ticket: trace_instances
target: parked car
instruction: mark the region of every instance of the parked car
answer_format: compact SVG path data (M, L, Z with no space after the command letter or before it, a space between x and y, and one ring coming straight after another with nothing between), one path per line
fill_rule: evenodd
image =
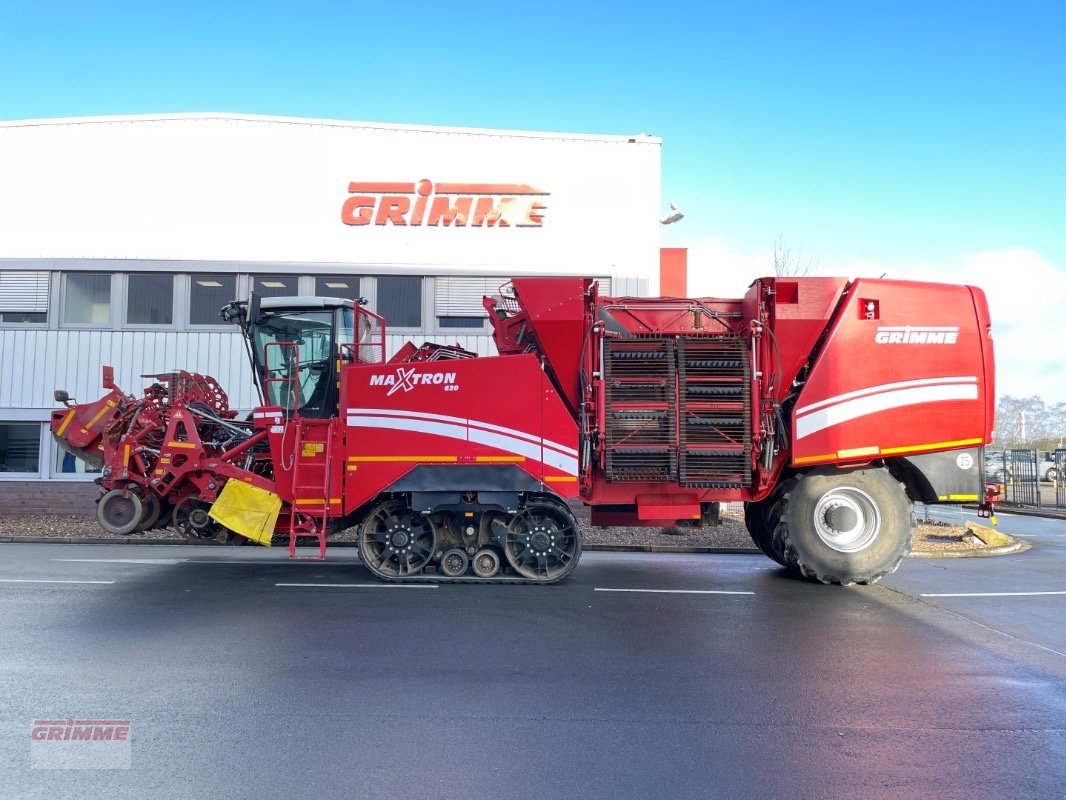
M1058 477L1058 472L1054 453L1044 452L1038 465L1038 473L1043 481L1055 482Z
M1010 467L1010 459L1002 454L986 454L985 468L986 480L995 483L1008 483L1013 473ZM1036 473L1040 481L1053 482L1058 479L1058 469L1053 453L1046 452L1041 454L1036 466Z
M985 467L986 480L995 483L1008 483L1009 472L1002 457L996 457L994 458L986 458Z

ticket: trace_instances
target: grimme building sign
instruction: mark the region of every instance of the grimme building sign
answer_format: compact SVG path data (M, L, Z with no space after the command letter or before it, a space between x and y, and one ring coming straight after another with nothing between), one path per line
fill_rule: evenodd
M512 275L589 275L601 278L605 290L617 295L658 293L661 140L644 135L614 136L412 126L222 114L0 121L0 476L0 507L13 495L4 482L90 481L79 461L56 451L46 425L56 387L85 402L101 396L101 366L114 365L117 385L138 395L148 381L139 376L179 369L213 375L228 393L232 407L248 410L257 402L241 339L217 317L220 306L253 291L262 296L321 295L364 299L389 322L389 355L409 339L456 343L485 355L494 351L481 297L493 293Z

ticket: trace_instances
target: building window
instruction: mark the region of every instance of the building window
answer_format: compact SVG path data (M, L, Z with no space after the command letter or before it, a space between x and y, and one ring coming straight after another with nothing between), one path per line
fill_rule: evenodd
M253 291L261 297L298 296L298 277L293 275L259 275L253 277Z
M0 323L15 324L46 324L49 294L49 273L45 271L6 271L0 271Z
M390 327L407 327L416 328L422 326L422 278L405 276L383 276L377 278L377 313L383 316Z
M22 312L0 311L0 323L17 324L44 324L48 321L46 312Z
M127 289L127 307L126 320L127 324L160 325L171 325L173 321L174 276L170 274L149 273L128 274Z
M58 476L70 476L96 474L101 473L101 468L88 465L80 458L64 450L58 446L54 446L55 456L54 470L53 475Z
M0 473L39 473L41 425L36 423L0 423Z
M445 316L437 318L438 327L442 329L483 329L486 317L462 316Z
M221 308L236 298L237 280L236 275L204 275L192 274L190 282L189 309L189 325L220 325L224 324L219 315Z
M500 277L439 276L435 279L434 308L438 329L483 329L487 314L483 302L484 297L498 295L502 286L508 282L508 278Z
M341 275L333 276L314 276L314 288L315 296L326 297L335 297L357 301L359 297L360 285L360 280L359 276Z
M70 325L107 325L110 321L111 289L111 275L98 273L65 273L64 284L63 323Z

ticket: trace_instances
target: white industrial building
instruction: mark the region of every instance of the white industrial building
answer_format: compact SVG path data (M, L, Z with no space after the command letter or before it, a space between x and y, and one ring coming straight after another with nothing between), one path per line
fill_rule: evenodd
M257 402L240 335L217 317L222 304L249 294L363 297L388 320L390 352L409 339L457 343L484 354L495 352L480 298L514 275L575 274L600 277L614 294L656 294L660 286L660 139L644 135L614 136L449 128L223 114L184 114L0 122L0 510L13 501L11 481L89 480L55 449L47 425L55 387L84 402L100 396L101 365L115 365L118 385L139 396L146 375L180 368L215 376L230 395L231 406L247 410Z

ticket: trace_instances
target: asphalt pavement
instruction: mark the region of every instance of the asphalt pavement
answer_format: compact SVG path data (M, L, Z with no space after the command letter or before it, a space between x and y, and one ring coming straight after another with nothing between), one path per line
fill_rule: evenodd
M762 556L587 553L573 576L559 586L398 586L377 583L348 550L332 551L328 562L288 562L281 550L33 544L0 544L0 797L711 798L1066 798L1066 522L1003 516L999 527L1034 541L1029 552L1003 558L910 560L878 587L826 587L795 581ZM41 769L35 721L129 720L129 769ZM66 742L53 747L61 767Z

